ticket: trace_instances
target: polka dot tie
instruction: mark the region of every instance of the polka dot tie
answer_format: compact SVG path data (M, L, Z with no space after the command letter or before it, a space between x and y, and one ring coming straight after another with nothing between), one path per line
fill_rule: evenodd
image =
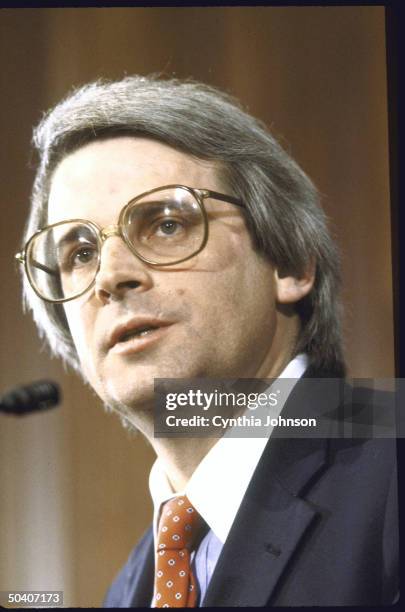
M157 539L157 556L155 580L155 592L153 607L196 607L197 601L197 589L195 577L191 571L190 560L190 550L201 525L201 518L189 501L186 496L179 496L168 501L163 507L159 527Z

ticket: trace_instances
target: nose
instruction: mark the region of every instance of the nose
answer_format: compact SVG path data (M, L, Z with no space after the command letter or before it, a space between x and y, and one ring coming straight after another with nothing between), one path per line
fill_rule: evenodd
M101 251L100 264L95 283L95 295L98 300L104 304L116 300L123 299L129 291L143 292L151 288L153 283L150 269L148 265L135 256L124 242L121 237L114 235L110 235L105 238Z

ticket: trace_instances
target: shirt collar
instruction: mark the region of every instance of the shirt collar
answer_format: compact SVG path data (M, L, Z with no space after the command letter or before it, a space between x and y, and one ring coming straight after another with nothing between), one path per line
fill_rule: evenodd
M164 470L162 463L157 458L152 467L149 480L149 486L154 505L154 533L156 538L157 527L161 505L173 496L185 494L219 540L224 544L247 488L270 436L272 431L269 429L268 436L259 438L233 438L226 434L212 447L197 467L187 484L184 491L178 493L174 492ZM308 365L308 355L301 354L292 359L278 378L286 378L297 379L301 377ZM283 406L279 405L280 413ZM293 387L291 384L290 393Z

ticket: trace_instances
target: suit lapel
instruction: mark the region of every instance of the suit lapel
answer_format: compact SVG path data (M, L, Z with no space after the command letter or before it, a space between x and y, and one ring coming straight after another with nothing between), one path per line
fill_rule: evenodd
M220 606L265 606L273 595L284 570L299 546L305 545L304 538L316 521L317 511L301 497L316 480L327 466L328 441L323 438L283 438L275 432L271 438L256 469L219 558L201 607ZM320 382L316 394L307 391L313 389L306 380L297 383L283 412L284 416L301 415L310 416L325 410L325 396L329 407L339 401L340 386L330 381Z
M316 511L285 487L285 483L275 474L270 478L266 476L263 462L249 487L219 559L203 602L203 607L215 606L265 606L275 589L283 571L309 528L316 518ZM306 476L300 479L303 487L323 465L323 451L318 448L325 444L317 439L318 450L310 457L303 457L301 468L306 470ZM295 485L298 481L297 474L294 474ZM294 440L295 444L303 440Z
M154 561L153 532L151 528L137 547L135 556L133 558L128 569L128 573L122 607L150 607L153 594L154 572Z

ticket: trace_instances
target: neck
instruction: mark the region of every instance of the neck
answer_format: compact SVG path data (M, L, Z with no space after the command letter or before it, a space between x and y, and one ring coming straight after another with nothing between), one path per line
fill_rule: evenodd
M154 439L150 441L159 459L164 467L165 471L175 493L183 490L197 467L209 451L219 439L217 438L182 438L164 439Z
M151 418L152 408L139 410L135 413L126 409L122 411L122 407L115 406L115 408L120 414L121 420L127 424L130 428L141 432L150 444L164 467L166 473L171 485L176 493L183 490L198 465L213 446L218 441L218 437L212 438L207 437L195 438L162 438L154 436L154 424Z
M139 411L127 418L148 440L165 469L167 476L175 493L183 490L197 467L202 460L219 439L205 437L197 438L155 438L153 423L150 416L151 409ZM271 351L257 373L257 378L277 378L290 361L299 329L298 316L289 317L281 317L273 343Z

